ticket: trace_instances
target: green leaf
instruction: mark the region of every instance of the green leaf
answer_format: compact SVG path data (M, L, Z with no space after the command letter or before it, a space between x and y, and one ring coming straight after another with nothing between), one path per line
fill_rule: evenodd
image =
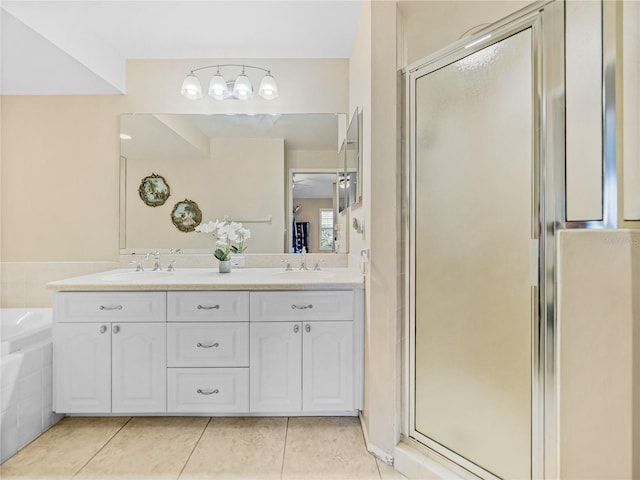
M225 261L229 259L228 256L227 252L219 248L214 251L214 257L219 260L221 261Z

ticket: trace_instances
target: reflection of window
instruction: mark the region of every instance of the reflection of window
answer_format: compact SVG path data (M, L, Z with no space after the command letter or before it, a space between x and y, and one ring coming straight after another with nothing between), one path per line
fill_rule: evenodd
M319 250L333 250L333 209L319 209L319 217L320 233Z

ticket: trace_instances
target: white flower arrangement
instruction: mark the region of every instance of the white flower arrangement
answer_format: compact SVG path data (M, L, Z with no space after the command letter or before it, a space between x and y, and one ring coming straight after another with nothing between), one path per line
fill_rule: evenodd
M229 261L232 253L243 253L246 249L245 241L251 237L251 233L249 229L243 227L241 223L226 221L220 221L216 220L203 223L195 227L195 231L201 233L211 233L216 241L214 255L219 261Z

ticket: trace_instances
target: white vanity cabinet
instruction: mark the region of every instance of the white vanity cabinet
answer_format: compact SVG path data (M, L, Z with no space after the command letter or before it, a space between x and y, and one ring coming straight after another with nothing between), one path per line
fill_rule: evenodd
M353 291L292 292L252 292L251 301L252 322L250 340L251 350L250 359L251 399L250 404L252 412L292 412L315 413L348 412L356 410L356 381L358 370L355 351L359 350L354 342L355 299Z
M55 411L61 413L161 413L166 411L166 353L165 292L58 292L54 297L54 389Z
M362 404L363 360L362 289L336 286L333 290L304 288L287 290L253 284L252 290L207 288L208 284L197 290L144 285L151 290L121 291L100 282L104 290L64 290L54 292L54 410L59 413L72 414L284 415L356 415Z

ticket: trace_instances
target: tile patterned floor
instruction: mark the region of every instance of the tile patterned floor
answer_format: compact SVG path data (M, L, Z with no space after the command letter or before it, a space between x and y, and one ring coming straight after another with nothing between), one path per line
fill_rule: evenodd
M4 480L55 480L72 479L113 480L120 479L143 480L194 480L198 479L259 480L397 480L406 478L367 452L358 419L353 417L133 417L67 417L0 466L0 477Z

